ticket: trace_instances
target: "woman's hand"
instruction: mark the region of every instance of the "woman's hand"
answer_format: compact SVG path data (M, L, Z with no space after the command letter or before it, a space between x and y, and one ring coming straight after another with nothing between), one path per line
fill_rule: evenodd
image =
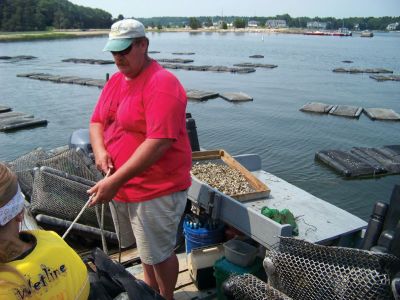
M89 207L91 207L98 204L108 203L109 202L114 198L117 193L119 188L120 188L119 184L116 184L112 177L113 176L109 177L106 177L98 182L96 185L87 191L91 196L92 198Z
M95 162L97 169L105 173L110 169L113 169L113 163L111 157L105 147L104 142L104 138L103 125L100 123L91 123L89 127L90 139L93 151L95 158Z
M113 169L113 165L111 157L107 151L106 150L102 150L94 153L95 157L95 162L97 169L105 173L107 173L109 169Z

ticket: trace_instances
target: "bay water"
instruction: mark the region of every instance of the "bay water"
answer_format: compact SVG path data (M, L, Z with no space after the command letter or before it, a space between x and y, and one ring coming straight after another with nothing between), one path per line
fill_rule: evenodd
M178 70L171 70L180 80L185 88L219 92L243 92L253 97L255 101L235 104L219 98L201 102L189 102L187 111L195 118L201 147L209 149L224 149L232 155L254 153L261 156L263 169L325 200L367 220L376 201L388 202L394 184L400 184L400 175L363 179L346 179L314 159L315 152L324 149L336 149L349 150L353 147L380 147L387 145L400 144L400 122L371 121L364 113L359 119L304 113L298 110L308 102L390 108L400 113L400 82L378 82L370 78L368 74L339 74L331 71L336 67L375 68L387 68L400 75L399 47L400 43L400 33L376 33L374 38L313 36L267 33L181 33L149 33L150 51L161 51L150 56L154 58L194 58L194 65L217 65L232 66L237 63L247 62L279 65L274 69L258 68L256 72L248 74L221 73ZM116 66L66 63L61 59L72 58L111 59L111 54L102 52L106 36L87 38L44 41L30 41L7 43L0 43L0 56L33 55L37 59L15 62L0 59L0 80L1 86L0 105L11 106L13 110L29 113L49 121L48 126L0 134L0 161L10 161L38 147L48 150L59 146L66 145L72 132L80 128L87 128L90 116L101 90L95 87L55 83L16 77L20 73L39 72L102 79L116 71ZM195 56L173 55L172 52L194 52ZM263 59L250 59L255 54L264 55ZM344 64L342 60L352 60L353 64Z

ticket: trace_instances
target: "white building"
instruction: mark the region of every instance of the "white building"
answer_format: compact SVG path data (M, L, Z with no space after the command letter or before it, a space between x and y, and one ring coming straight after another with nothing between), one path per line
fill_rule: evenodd
M254 20L250 20L249 22L248 20L248 27L250 27L255 28L259 26L259 22L258 22Z
M388 25L386 29L390 31L395 30L396 30L399 25L399 24L397 21L396 23L392 23Z
M307 28L324 29L326 29L327 25L327 23L326 22L310 21L312 22L307 22Z
M287 24L285 20L267 20L265 25L267 26L265 27L276 28L286 28L287 26Z
M223 28L223 25L224 21L222 20L217 21L219 22L213 22L213 27L215 28L219 28L219 29ZM226 23L228 28L231 27L233 27L233 23Z

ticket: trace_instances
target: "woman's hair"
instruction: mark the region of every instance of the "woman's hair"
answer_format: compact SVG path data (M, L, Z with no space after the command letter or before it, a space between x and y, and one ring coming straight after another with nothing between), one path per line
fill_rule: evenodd
M1 207L8 203L11 199L17 192L18 188L18 183L16 175L8 168L2 163L0 161L0 207Z

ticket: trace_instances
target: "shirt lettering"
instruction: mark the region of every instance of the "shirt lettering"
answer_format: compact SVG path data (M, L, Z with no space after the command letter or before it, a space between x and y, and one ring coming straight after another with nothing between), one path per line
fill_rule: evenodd
M32 281L31 276L25 275L27 278L27 284L18 288L14 289L14 293L18 300L23 300L29 298L33 292L38 292L44 287L51 286L51 282L58 280L60 276L66 274L67 270L66 266L63 264L57 268L51 269L45 265L41 265L41 273L39 273L36 280ZM57 298L62 299L63 297L61 293L61 298L59 294Z

